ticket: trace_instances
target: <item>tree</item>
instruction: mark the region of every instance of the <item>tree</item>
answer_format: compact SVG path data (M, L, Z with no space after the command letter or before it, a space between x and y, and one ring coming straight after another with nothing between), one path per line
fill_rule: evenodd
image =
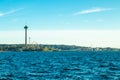
M46 45L43 49L43 51L49 51L49 49Z

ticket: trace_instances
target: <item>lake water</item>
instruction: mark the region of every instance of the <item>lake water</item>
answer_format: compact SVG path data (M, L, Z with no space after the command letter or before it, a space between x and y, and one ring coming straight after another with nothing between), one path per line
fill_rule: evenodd
M92 52L0 52L0 80L120 80L120 52L94 52L90 51Z

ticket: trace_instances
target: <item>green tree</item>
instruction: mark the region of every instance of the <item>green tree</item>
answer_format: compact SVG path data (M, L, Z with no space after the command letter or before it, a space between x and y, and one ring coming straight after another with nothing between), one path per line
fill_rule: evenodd
M44 47L43 50L44 51L49 51L49 48L48 47Z

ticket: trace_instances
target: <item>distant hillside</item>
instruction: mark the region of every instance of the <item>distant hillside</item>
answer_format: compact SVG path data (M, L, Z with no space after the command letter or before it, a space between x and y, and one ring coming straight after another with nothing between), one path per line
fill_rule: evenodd
M90 47L86 47L71 45L50 45L36 44L30 44L26 46L23 44L0 44L0 51L120 51L120 49L107 47L108 48L102 48L98 47L94 48Z

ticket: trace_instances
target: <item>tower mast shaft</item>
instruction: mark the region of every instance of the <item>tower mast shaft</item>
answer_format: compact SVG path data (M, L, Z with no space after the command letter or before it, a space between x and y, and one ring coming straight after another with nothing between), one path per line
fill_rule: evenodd
M27 46L27 31L28 27L26 26L24 27L25 31L25 46Z

